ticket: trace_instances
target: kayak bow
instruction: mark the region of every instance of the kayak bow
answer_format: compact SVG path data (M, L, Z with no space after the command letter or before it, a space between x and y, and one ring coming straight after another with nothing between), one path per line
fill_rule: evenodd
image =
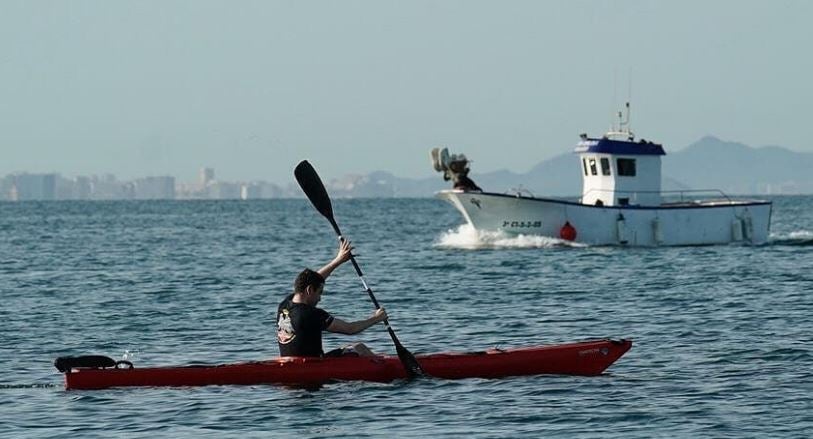
M75 366L64 369L66 389L97 389L132 386L187 386L276 384L309 385L334 381L357 380L384 382L407 378L407 372L397 356L353 357L352 356L320 358L285 357L264 361L220 365L132 368L83 367ZM416 356L425 372L432 377L445 379L488 378L544 374L578 375L591 376L600 374L631 348L632 342L628 340L612 340L607 339L566 344L508 349L492 349L480 352L427 354Z

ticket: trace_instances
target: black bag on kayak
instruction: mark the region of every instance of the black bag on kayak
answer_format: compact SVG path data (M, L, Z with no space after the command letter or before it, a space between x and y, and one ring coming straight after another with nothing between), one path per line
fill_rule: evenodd
M100 355L85 355L87 356L67 357L58 357L54 362L54 366L61 372L67 372L74 368L103 368L116 367L117 363L116 361L109 357Z

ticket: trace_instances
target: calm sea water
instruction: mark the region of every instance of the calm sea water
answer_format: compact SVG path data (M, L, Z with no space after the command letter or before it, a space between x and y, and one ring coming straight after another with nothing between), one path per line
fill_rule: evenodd
M771 242L766 245L636 249L568 246L542 237L480 236L462 226L460 216L444 202L432 199L342 200L335 202L336 218L356 246L361 266L405 346L417 353L564 342L600 337L634 338L634 348L600 377L541 376L492 380L422 380L406 383L335 383L313 392L268 386L63 391L61 375L51 366L56 356L94 353L131 358L137 366L254 360L276 356L274 310L303 266L318 267L333 256L336 244L332 230L304 199L245 202L84 202L0 203L0 437L322 437L326 436L607 437L810 437L813 426L813 197L775 197ZM329 281L322 306L341 317L353 319L367 317L373 309L350 265L339 269ZM327 336L326 349L359 339L378 351L394 351L384 329L373 328L357 336Z

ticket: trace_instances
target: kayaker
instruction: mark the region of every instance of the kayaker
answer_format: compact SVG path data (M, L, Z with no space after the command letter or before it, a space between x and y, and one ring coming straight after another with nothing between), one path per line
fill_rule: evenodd
M317 307L323 293L325 281L336 268L349 260L353 249L348 240L342 240L336 255L333 260L317 271L305 269L297 276L294 285L294 293L287 296L278 306L277 319L278 330L277 337L281 356L298 356L309 357L350 355L367 356L374 355L372 351L362 343L351 344L325 353L322 346L322 331L346 334L356 334L388 318L386 312L383 308L376 310L368 319L351 322L346 322Z

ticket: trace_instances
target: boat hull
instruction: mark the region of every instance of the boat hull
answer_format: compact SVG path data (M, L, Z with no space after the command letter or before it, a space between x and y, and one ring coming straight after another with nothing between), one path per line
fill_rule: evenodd
M118 369L73 369L65 374L65 389L102 389L114 387L155 386L257 385L266 384L312 385L334 381L355 380L387 382L408 377L397 356L375 356L368 357L310 358L284 357L267 361L223 365ZM415 356L424 370L431 377L447 379L484 378L546 374L581 375L587 376L598 375L630 349L632 342L628 340L597 340L569 344L467 353L446 353Z
M459 210L466 221L478 230L502 231L512 234L538 235L559 238L563 227L568 223L575 229L575 242L596 245L666 246L724 244L735 242L758 244L768 241L772 204L767 201L746 201L726 200L678 203L658 206L596 206L561 200L482 192L470 192L458 190L446 190L438 193L438 197L449 202Z

